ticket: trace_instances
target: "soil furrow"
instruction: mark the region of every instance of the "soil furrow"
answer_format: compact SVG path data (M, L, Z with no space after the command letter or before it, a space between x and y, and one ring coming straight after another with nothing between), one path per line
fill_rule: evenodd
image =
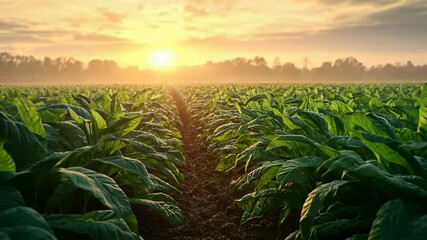
M185 179L180 188L183 193L175 193L171 195L176 199L186 218L186 223L182 226L175 227L170 225L163 219L154 213L144 209L136 209L140 226L141 235L147 240L153 240L174 239L178 240L217 239L276 239L284 233L282 231L278 231L272 219L259 220L243 227L240 226L240 218L243 212L234 203L235 196L230 193L229 188L231 177L215 171L215 167L218 160L207 151L207 143L196 138L201 132L198 122L193 120L187 113L186 104L176 90L172 89L171 93L176 102L182 123L181 131L183 136L182 140L184 144L184 154L187 162L185 167L179 169L183 172Z

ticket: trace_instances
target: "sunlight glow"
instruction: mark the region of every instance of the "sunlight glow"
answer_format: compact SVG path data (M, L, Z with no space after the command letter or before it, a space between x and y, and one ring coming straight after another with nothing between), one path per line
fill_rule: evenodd
M162 68L171 67L175 65L176 58L174 53L168 50L156 50L148 55L148 61L151 66L158 68Z

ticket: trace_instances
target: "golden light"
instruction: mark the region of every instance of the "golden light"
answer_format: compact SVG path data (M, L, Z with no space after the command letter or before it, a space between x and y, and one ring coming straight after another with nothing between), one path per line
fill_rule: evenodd
M176 58L174 53L168 50L157 50L149 54L148 58L148 62L151 66L159 68L173 67L171 66L175 65Z

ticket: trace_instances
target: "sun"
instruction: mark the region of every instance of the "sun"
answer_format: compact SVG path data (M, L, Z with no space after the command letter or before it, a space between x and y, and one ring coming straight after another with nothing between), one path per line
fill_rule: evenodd
M176 64L175 63L176 59L175 55L172 51L168 50L158 50L151 52L148 56L148 63L152 66L158 68L164 68L171 67Z

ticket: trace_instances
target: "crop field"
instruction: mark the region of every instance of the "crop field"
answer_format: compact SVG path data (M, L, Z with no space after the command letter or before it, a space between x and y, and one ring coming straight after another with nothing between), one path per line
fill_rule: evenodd
M427 84L317 85L248 84L244 85L134 86L122 86L0 87L0 239L290 239L426 239L427 224Z

